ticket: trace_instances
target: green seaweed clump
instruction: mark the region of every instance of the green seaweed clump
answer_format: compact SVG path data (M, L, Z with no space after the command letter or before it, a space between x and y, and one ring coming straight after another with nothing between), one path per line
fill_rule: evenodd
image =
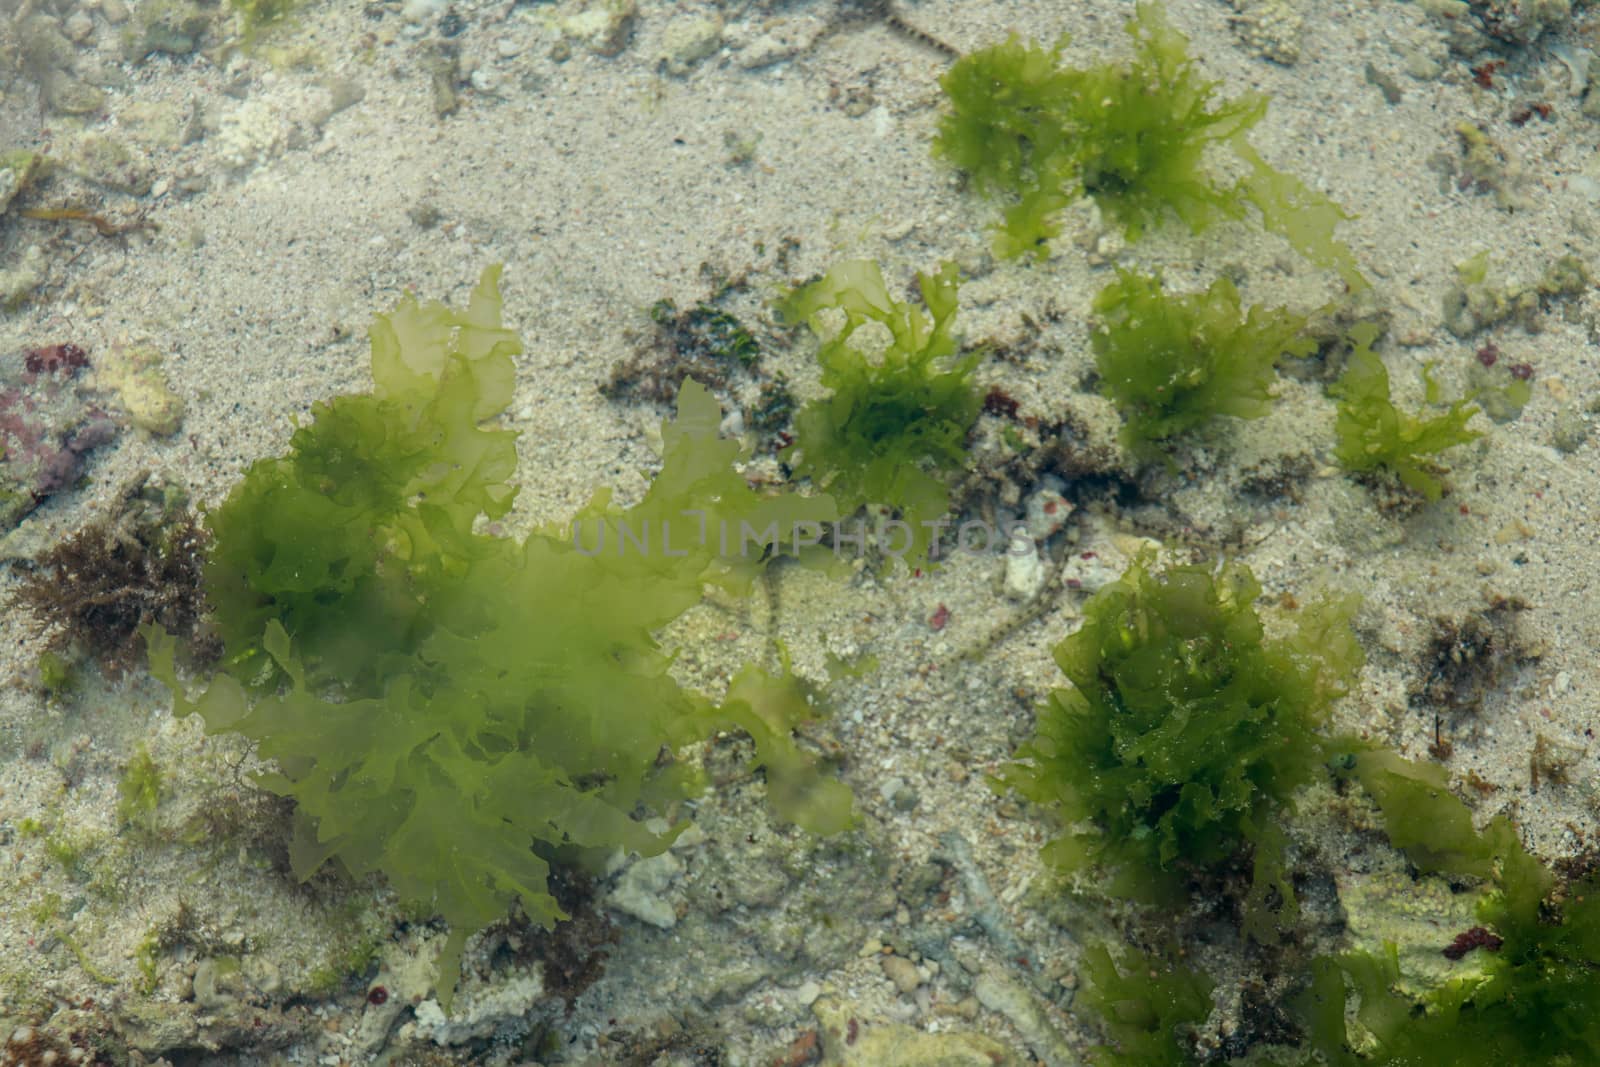
M1269 639L1253 606L1261 588L1244 564L1174 566L1154 574L1148 555L1084 604L1084 625L1055 648L1053 656L1072 687L1054 690L1039 711L1037 733L1000 780L1034 801L1056 807L1069 830L1045 847L1045 861L1067 873L1093 865L1108 868L1107 893L1169 905L1181 901L1186 878L1253 857L1253 885L1245 909L1245 932L1264 942L1276 937L1276 924L1295 915L1295 898L1284 869L1284 838L1277 824L1297 788L1322 774L1327 743L1318 731L1326 711L1354 677L1362 658L1349 624L1353 603L1332 601L1302 609L1298 633ZM1268 902L1275 892L1281 902L1276 916Z
M966 463L966 440L982 408L982 396L970 379L979 357L957 358L959 346L952 327L957 310L957 268L948 262L935 274L918 276L925 309L891 296L876 262L859 260L840 263L820 279L791 293L779 307L786 322L806 322L823 340L817 357L822 367L821 381L832 395L805 405L795 416L795 438L800 456L793 471L830 491L845 515L866 504L894 507L912 530L903 554L919 565L938 551L933 528L950 510L948 480ZM857 332L869 325L887 332L888 344L874 361L869 354ZM826 332L826 312L842 312L843 322L835 332Z
M253 45L263 32L284 23L288 17L300 4L302 0L228 0L228 7L235 13L241 39L247 47Z
M1077 79L1075 72L1059 67L1066 37L1049 49L1023 43L1013 35L1006 42L973 52L955 62L940 81L951 107L943 116L932 150L967 174L979 195L1017 199L1006 211L996 242L997 253L1010 258L1031 252L1043 259L1050 241L1061 234L1054 217L1081 191L1073 132L1065 120Z
M1301 1007L1313 1047L1332 1065L1400 1067L1449 1063L1455 1067L1487 1067L1515 1063L1573 1067L1600 1061L1600 876L1592 871L1565 883L1525 850L1514 827L1502 816L1478 833L1466 806L1449 792L1443 768L1409 762L1389 752L1367 752L1356 757L1354 773L1377 802L1391 839L1420 870L1487 880L1476 911L1480 924L1440 948L1460 972L1416 1000L1396 990L1398 963L1393 948L1385 954L1356 954L1318 961ZM1365 1037L1347 1033L1346 982L1360 998L1355 1017Z
M124 822L149 830L154 830L156 813L161 799L163 773L142 743L125 769L123 776L118 783L119 801L117 809L118 817Z
M1211 993L1215 983L1203 974L1187 968L1170 967L1140 952L1131 952L1126 974L1119 970L1103 944L1085 948L1082 965L1086 982L1082 1000L1100 1015L1116 1047L1099 1047L1089 1053L1093 1062L1102 1067L1185 1067L1195 1061L1182 1037L1182 1031L1204 1022L1212 1008Z
M1399 411L1392 401L1389 375L1382 361L1369 347L1377 334L1374 327L1357 326L1350 336L1355 345L1344 374L1330 389L1338 397L1335 456L1342 467L1355 472L1370 472L1383 469L1393 472L1402 485L1430 501L1438 501L1445 491L1440 469L1427 458L1478 438L1482 435L1465 427L1478 409L1471 405L1472 396L1457 399L1442 414L1428 418ZM1438 388L1424 370L1427 402L1439 403Z
M512 505L513 433L484 426L511 400L517 337L501 325L496 267L489 269L463 312L409 298L372 328L373 392L319 403L284 455L258 461L207 520L216 545L206 573L228 657L203 694L190 698L175 674L172 639L150 632L152 671L173 690L176 714L200 713L209 730L243 733L276 768L261 784L297 802L291 866L302 879L334 860L357 876L381 871L406 904L443 916L451 928L439 961L441 1002L448 1006L466 940L519 902L528 919L548 927L565 916L547 886L552 864L596 861L620 848L655 855L671 844L682 824L657 833L638 818L650 809L665 815L702 785L696 772L666 754L728 728L751 732L776 812L808 830L832 833L851 822L851 796L794 748L790 728L817 715L794 678L750 669L739 675L722 706L679 685L654 634L700 601L708 582L736 594L747 592L768 552L783 552L782 531L835 518L830 499L757 494L734 466L741 447L717 433L722 413L707 390L691 380L679 391L676 418L662 425L662 467L641 501L624 511L603 490L568 524L542 528L519 540L483 530Z
M1297 179L1272 169L1247 142L1244 134L1267 114L1267 98L1252 93L1226 101L1216 96L1220 83L1200 77L1187 52L1187 39L1168 23L1159 4L1141 1L1126 27L1135 47L1131 59L1080 69L1061 66L1065 37L1050 48L1024 44L1015 37L957 60L941 81L950 103L934 143L934 152L967 173L980 194L1011 199L996 245L1001 256L1048 255L1048 242L1061 233L1055 216L1080 195L1092 196L1105 217L1133 239L1174 215L1196 233L1221 220L1243 218L1250 204L1266 225L1318 265L1336 268L1353 287L1365 287L1349 248L1333 238L1334 227L1347 216L1332 202ZM1237 182L1224 181L1204 160L1212 145L1227 145L1251 171Z
M1097 296L1093 307L1101 322L1091 338L1102 389L1124 414L1123 441L1134 452L1146 452L1159 443L1222 416L1258 418L1270 412L1276 363L1283 355L1306 356L1316 344L1304 331L1306 319L1281 309L1252 308L1242 315L1238 289L1226 278L1217 279L1205 292L1173 297L1164 293L1160 277L1123 272Z

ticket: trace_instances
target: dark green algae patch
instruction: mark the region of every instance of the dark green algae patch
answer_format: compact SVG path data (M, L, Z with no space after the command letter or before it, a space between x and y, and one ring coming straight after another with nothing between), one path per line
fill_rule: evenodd
M1560 873L1527 852L1515 827L1503 816L1476 831L1470 809L1450 792L1445 770L1323 729L1327 711L1352 683L1364 659L1350 626L1355 598L1335 598L1300 609L1297 628L1282 637L1269 636L1254 606L1261 589L1243 564L1173 566L1158 572L1148 556L1085 604L1083 627L1056 646L1055 659L1071 685L1054 691L1038 712L1038 732L997 782L1057 811L1067 829L1045 847L1045 863L1064 875L1091 874L1096 895L1172 916L1191 906L1190 894L1242 887L1236 903L1239 942L1293 977L1281 1020L1298 1035L1293 1042L1260 1041L1244 1057L1202 1051L1194 1037L1212 1014L1216 980L1177 947L1125 950L1119 962L1103 945L1085 948L1082 1002L1100 1017L1108 1042L1090 1054L1096 1064L1130 1067L1318 1062L1356 1067L1490 1066L1511 1063L1575 1065L1600 1062L1600 876L1591 863ZM1378 951L1306 955L1309 933L1298 910L1289 833L1297 790L1318 780L1365 791L1385 832L1420 876L1440 875L1477 894L1476 924L1438 946L1450 966L1445 979L1417 993L1403 990L1395 944Z

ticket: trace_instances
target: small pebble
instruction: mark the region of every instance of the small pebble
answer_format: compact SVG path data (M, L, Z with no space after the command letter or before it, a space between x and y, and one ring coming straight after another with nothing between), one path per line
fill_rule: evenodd
M1557 413L1552 431L1552 444L1563 453L1570 453L1578 450L1586 441L1590 432L1589 423L1575 407L1566 407Z
M64 26L66 36L75 43L84 43L92 35L94 27L92 18L82 10L76 12L66 19Z
M1012 600L1023 601L1031 600L1042 588L1048 577L1047 569L1036 550L1023 553L1008 552L1005 559L1005 592Z
M881 966L885 974L903 995L911 995L921 984L921 976L915 964L901 956L884 956L881 961Z
M715 17L670 22L663 35L663 52L660 57L670 75L683 76L696 64L715 53L722 45L723 24L721 18Z
M406 0L401 11L402 17L408 22L416 24L426 22L441 13L445 6L444 0Z
M1024 521L1028 535L1038 542L1043 542L1063 527L1074 509L1072 504L1055 487L1045 486L1029 496L1024 505L1025 514Z

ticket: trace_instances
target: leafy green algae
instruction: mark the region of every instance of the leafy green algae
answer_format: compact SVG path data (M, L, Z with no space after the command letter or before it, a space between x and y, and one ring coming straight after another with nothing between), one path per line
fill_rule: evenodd
M208 519L217 546L207 575L229 658L202 695L189 699L175 674L172 638L150 634L152 671L173 690L176 714L200 713L210 731L242 732L278 767L261 784L298 802L291 863L302 879L333 859L356 875L382 871L402 899L442 915L451 928L440 959L440 1000L448 1006L467 936L504 916L512 901L546 927L564 916L547 888L551 860L600 856L620 848L653 855L668 847L682 825L657 834L635 818L641 807L664 813L702 784L684 763L661 766L663 752L735 727L753 733L775 810L809 830L832 833L852 821L850 794L794 749L790 729L816 714L795 679L750 668L738 676L722 707L676 683L655 633L698 602L707 583L745 592L780 537L753 551L746 533L831 521L831 499L757 495L733 465L741 449L718 435L721 411L709 392L690 380L680 392L677 416L663 425L662 469L637 505L620 510L603 490L567 525L537 530L520 541L479 532L476 522L505 515L515 493L513 433L484 427L511 399L517 338L500 324L497 268L489 269L464 312L408 299L372 328L373 393L320 403L282 457L261 460Z
M1482 883L1475 912L1480 924L1437 946L1456 972L1417 996L1403 991L1397 948L1316 958L1308 964L1303 987L1288 1006L1304 1037L1297 1047L1260 1049L1241 1062L1296 1064L1312 1062L1343 1067L1498 1067L1504 1063L1577 1067L1600 1059L1600 873L1590 870L1565 880L1525 850L1516 828L1503 815L1476 831L1468 807L1451 793L1443 767L1409 761L1390 751L1352 747L1345 741L1335 764L1356 779L1375 801L1390 839L1421 872ZM1211 978L1148 953L1130 951L1120 969L1102 946L1084 952L1085 1003L1100 1015L1114 1045L1090 1053L1096 1063L1144 1067L1206 1063L1184 1035L1210 1015Z
M1038 713L1038 732L1000 782L1056 809L1068 826L1087 822L1089 830L1070 829L1045 848L1046 861L1067 872L1095 865L1108 869L1110 894L1169 903L1181 899L1185 876L1254 852L1254 883L1246 910L1248 933L1270 941L1276 923L1293 915L1294 897L1281 860L1285 840L1276 825L1296 789L1322 773L1328 744L1318 731L1326 711L1351 680L1363 659L1348 622L1354 604L1342 602L1304 609L1299 632L1280 639L1267 638L1253 604L1261 588L1244 565L1174 566L1156 574L1148 557L1085 602L1083 627L1056 646L1054 658L1072 687L1054 690ZM1275 890L1283 911L1275 918L1264 905Z
M1093 304L1100 323L1091 338L1102 390L1124 414L1123 441L1131 450L1142 455L1170 437L1198 428L1217 417L1257 418L1269 414L1277 361L1285 355L1304 356L1315 350L1315 342L1303 334L1307 319L1282 309L1251 308L1242 313L1239 293L1231 281L1219 278L1204 293L1166 295L1160 278L1120 270L1118 280L1104 288Z
M1355 758L1354 774L1375 798L1392 841L1422 870L1486 880L1477 909L1480 924L1445 955L1458 961L1470 950L1476 958L1456 965L1462 972L1416 1000L1397 991L1398 965L1394 951L1318 960L1300 1006L1312 1045L1327 1064L1384 1067L1489 1067L1517 1062L1567 1067L1600 1062L1600 876L1591 871L1565 883L1525 849L1515 828L1503 816L1476 833L1467 807L1449 792L1442 767L1409 762L1389 752L1366 752ZM1351 991L1358 998L1352 1026L1346 1016Z
M1340 465L1351 471L1366 472L1384 469L1391 471L1404 486L1434 502L1442 497L1445 486L1429 457L1482 436L1466 426L1479 409L1471 404L1472 396L1456 399L1444 412L1431 417L1403 412L1392 401L1389 375L1383 363L1370 347L1377 330L1360 326L1351 334L1355 347L1344 375L1330 389L1338 397L1336 431L1339 439L1334 453ZM1438 389L1424 371L1429 403L1436 402Z
M1103 891L1114 897L1181 907L1189 878L1251 860L1253 870L1239 933L1260 944L1277 941L1291 951L1273 958L1294 968L1299 991L1286 1006L1300 1037L1294 1044L1254 1047L1240 1063L1331 1064L1340 1067L1484 1067L1527 1062L1567 1067L1600 1062L1600 874L1591 865L1565 878L1528 853L1515 826L1500 816L1479 831L1440 766L1416 763L1352 739L1324 738L1318 729L1329 703L1351 683L1362 658L1350 630L1351 602L1302 610L1298 633L1269 639L1251 605L1260 589L1242 565L1173 567L1157 575L1146 557L1084 605L1084 626L1054 650L1072 688L1056 690L1038 713L1038 733L999 782L1057 810L1068 830L1045 848L1044 860L1067 873L1097 866ZM1420 872L1447 875L1457 891L1479 883L1475 925L1436 945L1452 971L1421 994L1403 990L1396 947L1295 961L1296 907L1281 824L1297 787L1322 775L1327 767L1356 780L1375 802L1390 840ZM1094 1063L1140 1067L1221 1062L1197 1049L1189 1034L1212 1014L1213 978L1178 962L1179 954L1127 950L1120 964L1100 945L1082 955L1083 1003L1100 1017L1110 1044L1091 1050Z
M934 152L968 174L979 193L1009 201L995 246L999 255L1044 255L1061 230L1055 216L1079 196L1092 196L1104 216L1133 239L1174 215L1196 233L1221 220L1244 218L1252 206L1266 228L1281 235L1312 262L1337 270L1352 288L1366 287L1349 249L1332 234L1346 216L1337 205L1296 178L1271 168L1244 137L1266 114L1267 98L1254 94L1220 100L1219 83L1201 77L1188 54L1186 37L1171 27L1158 3L1142 2L1126 25L1134 48L1129 60L1076 69L1062 66L1065 37L1047 49L1012 38L959 59L941 81L950 103L934 143ZM1225 181L1205 161L1211 146L1227 146L1251 172L1236 181Z
M795 438L800 456L793 469L834 495L843 515L872 504L895 507L912 529L909 558L917 564L926 561L934 547L931 524L944 518L950 507L948 480L963 467L967 454L966 440L980 412L983 399L970 379L979 357L958 358L959 344L954 331L958 287L957 268L948 262L935 274L918 276L925 309L892 296L876 263L864 259L840 263L817 281L792 292L779 307L787 322L806 322L823 339L817 356L829 396L807 404L795 417ZM879 356L872 358L856 333L871 324L886 329L890 341ZM825 312L843 312L843 324L835 333L826 329Z
M1117 1047L1100 1047L1090 1052L1093 1062L1104 1067L1183 1067L1193 1061L1177 1036L1180 1030L1203 1022L1210 1012L1213 981L1193 969L1169 966L1143 953L1131 952L1126 973L1119 969L1104 946L1096 945L1085 950L1082 966L1088 981L1084 993L1084 1001L1100 1015Z
M147 746L141 743L132 759L128 763L118 784L119 802L117 808L118 818L125 823L134 824L145 830L154 829L156 812L161 798L164 775L149 753Z

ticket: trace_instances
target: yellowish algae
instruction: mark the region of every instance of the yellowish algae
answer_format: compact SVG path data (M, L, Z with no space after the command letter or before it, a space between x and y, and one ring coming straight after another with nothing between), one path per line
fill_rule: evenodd
M169 436L177 431L184 415L184 402L171 388L161 367L162 355L152 346L114 344L97 362L97 382L115 393L135 426L156 436Z

